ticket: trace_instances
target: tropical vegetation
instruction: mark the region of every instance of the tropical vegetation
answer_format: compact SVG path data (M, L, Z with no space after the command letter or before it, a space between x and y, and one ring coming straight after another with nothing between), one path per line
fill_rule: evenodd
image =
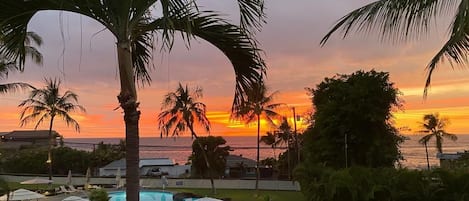
M256 29L260 28L264 21L263 0L238 0L240 15L240 26L233 25L224 20L222 16L216 13L200 9L196 1L180 0L158 1L154 0L144 1L123 0L117 1L101 1L97 0L85 1L53 0L40 0L28 1L4 0L0 5L5 11L0 13L0 32L4 34L4 44L0 49L0 53L22 61L25 57L24 48L25 34L32 18L40 11L65 11L86 16L102 24L115 38L121 91L118 96L119 103L124 112L124 116L126 136L126 170L127 196L128 200L138 201L139 183L139 129L138 125L140 114L136 86L136 82L150 83L151 79L149 75L149 62L152 56L156 34L159 34L158 41L161 45L162 49L171 50L174 40L175 32L181 32L188 48L191 40L197 37L204 39L222 51L232 63L236 76L235 96L232 108L239 106L246 98L245 91L251 88L253 84L262 82L262 76L265 72L265 65L259 53L256 41L252 38Z
M273 120L281 117L275 110L277 108L284 104L278 103L273 103L274 97L277 92L273 92L272 94L268 95L266 86L262 83L256 83L251 90L247 91L247 99L243 103L237 110L233 115L233 118L245 120L244 121L248 124L255 122L257 123L257 152L256 159L257 163L256 172L256 182L255 187L258 191L258 186L260 175L259 166L260 168L260 131L261 119L264 119L271 127L275 127Z
M158 116L159 127L161 131L160 136L167 135L177 136L183 133L188 129L191 133L191 137L195 139L201 150L205 150L202 143L204 141L197 140L199 138L195 131L195 127L197 124L202 127L203 127L206 132L210 132L210 123L206 115L206 104L196 101L203 96L202 89L203 88L197 87L191 92L187 85L184 88L180 82L176 92L169 92L165 97L162 104L162 111ZM201 154L205 159L205 165L208 170L212 169L209 159L206 152L202 151ZM212 171L208 171L212 186L213 193L215 193L215 185L213 179Z
M25 55L31 58L37 64L42 64L43 59L42 54L32 45L38 46L42 46L42 38L34 32L27 32L26 37L24 43L24 47ZM18 71L22 71L21 66L18 62L26 62L24 61L16 61L12 58L6 55L0 54L0 79L4 79L8 77L9 73ZM26 83L20 82L16 82L14 83L10 83L0 84L0 94L17 91L21 89L30 89L35 88L30 85ZM0 34L0 47L3 43L2 40L3 38Z
M75 173L84 175L88 168L97 171L97 169L113 161L121 159L125 156L125 146L122 142L118 144L104 144L103 142L99 142L96 146L96 148L91 151L78 150L65 146L56 147L52 149L51 158L53 158L52 165L52 173L55 175L66 175L69 170ZM23 146L18 150L12 150L2 149L2 157L0 161L0 172L5 173L47 174L49 168L43 164L46 161L48 157L48 150L41 147L27 147Z
M430 32L430 26L440 23L440 20L450 15L452 20L449 26L448 39L439 51L433 57L427 65L428 75L426 80L424 94L426 95L431 82L433 72L446 60L452 65L456 64L464 67L468 65L467 54L469 50L467 47L469 44L469 33L467 15L469 8L466 1L452 1L438 0L424 1L414 0L410 1L396 0L382 0L375 1L353 11L339 19L333 27L325 36L321 41L321 45L325 45L332 35L337 32L341 32L343 39L353 33L362 33L367 34L373 31L381 34L382 41L405 42L416 39Z
M331 78L327 78L313 89L309 89L315 111L312 117L316 122L304 132L304 152L306 160L314 164L321 164L328 167L341 168L352 166L379 167L393 167L402 157L399 148L404 139L393 125L391 112L401 106L399 98L399 91L389 79L389 74L385 72L378 72L373 70L368 72L358 71L348 75L337 75Z
M450 201L467 200L469 185L469 175L465 171L451 171L439 169L429 171L387 168L375 168L355 167L337 170L320 166L302 166L295 171L295 177L300 182L302 191L307 200L322 201L341 201L345 200L356 201L431 201L446 200Z
M79 132L80 128L78 122L69 114L73 112L86 112L83 106L76 104L78 101L78 95L71 91L67 91L62 95L60 92L61 81L57 79L49 79L45 78L46 87L39 89L32 89L28 98L20 103L19 105L22 109L20 116L21 121L20 125L23 126L35 122L34 128L37 129L44 121L49 120L49 141L47 162L49 167L49 180L52 180L52 162L51 153L54 139L52 133L54 120L56 117L61 119L65 122L67 126L73 126L75 130Z
M198 177L202 177L202 178L211 176L220 178L225 175L226 158L229 154L230 147L225 145L226 141L223 137L219 136L208 136L206 137L199 137L195 139L192 145L192 154L189 158L192 168L192 175ZM207 159L210 166L210 168L207 168L205 159Z
M426 155L427 161L427 168L430 169L429 159L428 152L428 143L433 137L435 140L435 145L438 153L443 153L443 145L444 138L449 139L453 141L457 141L457 137L455 134L451 134L445 131L445 129L449 123L449 119L442 117L440 117L438 113L433 114L428 114L424 115L423 120L421 124L422 128L423 129L418 132L426 134L419 141L419 143L425 146Z

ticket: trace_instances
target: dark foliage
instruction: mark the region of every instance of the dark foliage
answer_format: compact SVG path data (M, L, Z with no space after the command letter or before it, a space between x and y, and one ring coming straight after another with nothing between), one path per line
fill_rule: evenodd
M308 200L333 201L341 201L345 200L352 201L438 201L443 200L447 201L468 200L469 188L469 175L462 171L447 171L439 169L430 172L426 171L388 168L371 168L355 167L346 169L336 170L329 168L317 166L301 166L295 172L295 177L301 184L302 190Z
M398 146L405 140L398 133L397 129L392 124L392 118L391 111L396 108L400 108L399 92L389 80L389 73L372 71L367 72L358 71L350 75L337 75L331 78L327 78L314 89L309 89L312 96L312 101L316 110L313 116L314 124L305 133L305 157L314 163L319 163L331 167L339 168L347 166L391 167L402 158ZM347 156L347 164L345 161Z
M206 137L199 137L193 141L192 147L193 153L189 158L192 162L193 174L195 176L206 178L209 177L210 171L214 177L218 177L223 176L225 171L226 161L225 157L229 155L230 146L221 146L226 144L226 140L219 136L210 136ZM202 152L203 151L205 152L210 165L210 169L207 168L206 162Z

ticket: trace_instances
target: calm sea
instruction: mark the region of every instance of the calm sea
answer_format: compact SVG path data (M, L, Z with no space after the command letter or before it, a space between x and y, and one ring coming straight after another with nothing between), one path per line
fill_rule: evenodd
M180 137L176 138L141 138L140 143L140 158L155 158L168 157L175 160L177 163L182 164L186 163L188 157L191 153L191 149L192 139L189 137ZM403 167L414 168L426 168L425 148L417 142L423 136L417 135L412 135L401 147L401 151L405 159L402 163ZM241 155L248 158L255 159L256 155L256 137L248 136L237 136L235 137L224 137L228 144L233 150L230 154ZM102 141L105 143L118 143L120 139L118 138L75 138L73 139L65 139L65 145L74 148L85 150L93 150L93 145ZM443 151L446 153L460 152L465 150L469 150L469 135L458 135L459 139L455 142L448 140L444 141L443 146ZM433 166L438 166L439 162L436 157L436 151L434 141L429 143L429 152L430 164ZM261 159L274 156L274 152L269 146L261 144L260 157ZM277 148L276 153L277 155L284 150Z

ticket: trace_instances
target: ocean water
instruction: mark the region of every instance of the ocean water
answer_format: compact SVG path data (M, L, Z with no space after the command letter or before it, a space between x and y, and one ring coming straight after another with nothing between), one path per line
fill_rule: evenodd
M190 137L164 138L153 137L151 138L140 138L140 158L157 158L168 157L175 160L178 164L185 164L191 152L192 139ZM419 144L418 140L423 136L419 135L410 135L408 139L401 145L401 151L405 160L401 162L402 167L423 169L427 166L424 146ZM256 159L256 136L228 136L223 138L228 142L225 144L233 148L230 154L241 155L247 158ZM118 143L121 138L73 138L71 139L65 139L65 145L74 148L85 150L93 150L93 145L102 141L105 143ZM443 144L443 152L450 153L461 152L465 150L469 150L469 135L458 135L458 140L454 142L446 139ZM436 150L434 140L428 144L430 166L439 166L439 162L436 156ZM261 159L274 156L274 152L270 146L261 144L260 157ZM276 149L275 154L277 155L285 150L283 149Z

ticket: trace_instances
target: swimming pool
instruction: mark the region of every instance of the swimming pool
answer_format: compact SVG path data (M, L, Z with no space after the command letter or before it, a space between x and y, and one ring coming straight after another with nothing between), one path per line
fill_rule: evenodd
M173 194L168 192L150 191L140 191L140 201L173 201ZM116 191L114 192L109 192L109 196L112 197L108 200L111 201L126 201L126 192L124 191Z

